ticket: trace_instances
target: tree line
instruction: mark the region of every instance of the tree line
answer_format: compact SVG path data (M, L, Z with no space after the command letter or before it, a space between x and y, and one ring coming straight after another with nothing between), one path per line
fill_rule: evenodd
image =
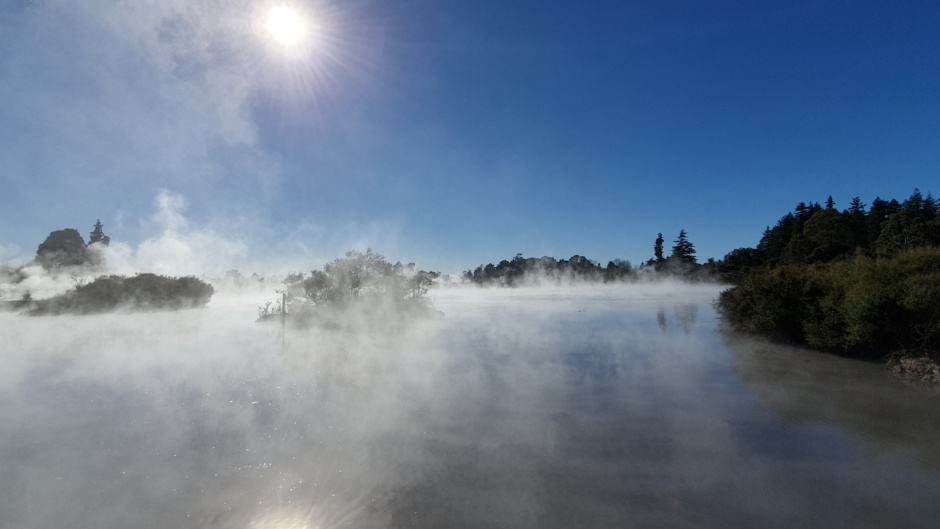
M916 188L911 196L900 202L896 199L884 200L877 196L868 207L857 196L851 199L849 207L840 211L835 208L835 202L830 195L823 206L816 202L800 202L793 211L781 217L773 227L767 227L756 247L735 249L724 257L720 271L727 275L749 267L796 265L824 263L853 255L858 251L869 257L887 258L914 248L940 245L940 203L929 193L925 196Z
M839 211L830 196L823 205L814 202L798 204L794 211L783 216L772 228L768 226L756 247L735 249L719 263L719 274L736 284L721 294L717 305L733 327L845 355L866 358L881 357L892 350L915 354L935 354L940 348L940 210L937 200L916 190L905 201L876 199L868 207L856 196L845 210Z
M680 277L691 280L710 280L716 277L716 262L710 258L704 265L697 263L695 245L689 240L687 232L683 229L679 234L670 253L666 256L664 248L665 240L659 232L653 246L653 257L636 267L629 260L619 259L609 260L606 266L602 266L596 261L577 254L567 259L558 259L548 256L526 258L519 252L510 260L503 260L496 264L482 264L471 270L467 270L462 273L463 280L476 285L495 285L508 287L546 283L578 282L601 283L671 277Z

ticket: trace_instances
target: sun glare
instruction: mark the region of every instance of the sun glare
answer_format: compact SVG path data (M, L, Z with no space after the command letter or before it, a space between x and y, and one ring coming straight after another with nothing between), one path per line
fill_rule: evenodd
M265 21L265 29L269 37L279 44L285 47L294 47L298 45L307 37L308 31L307 24L296 10L286 5L277 5L272 7L267 11Z

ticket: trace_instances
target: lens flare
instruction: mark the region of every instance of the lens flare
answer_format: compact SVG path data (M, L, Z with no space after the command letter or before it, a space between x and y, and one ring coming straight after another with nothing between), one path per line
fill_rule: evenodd
M288 48L297 46L305 40L308 35L309 30L308 25L298 11L286 5L275 5L268 9L265 19L265 30L269 37L279 44Z

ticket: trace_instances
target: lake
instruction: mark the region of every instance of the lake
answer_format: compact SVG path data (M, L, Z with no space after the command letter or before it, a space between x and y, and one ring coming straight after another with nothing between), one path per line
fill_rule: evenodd
M0 313L0 528L217 528L670 527L940 527L940 392L900 380L880 366L770 343L723 330L712 304L719 286L637 285L632 286L529 289L448 289L431 292L444 317L411 326L365 322L349 329L305 330L254 321L259 300L219 296L206 309L168 313L32 318Z

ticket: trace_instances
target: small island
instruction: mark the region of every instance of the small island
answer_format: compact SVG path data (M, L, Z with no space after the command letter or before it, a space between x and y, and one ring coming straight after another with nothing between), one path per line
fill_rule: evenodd
M30 263L17 269L6 269L1 272L8 283L16 286L25 281L28 267L36 267L51 282L71 281L73 287L63 293L38 299L28 290L22 293L19 300L6 303L6 307L33 316L64 314L88 314L117 311L129 312L175 310L205 307L214 293L214 286L193 276L183 277L171 277L149 273L138 273L133 276L105 275L106 265L104 250L110 243L111 238L104 234L102 224L99 219L94 225L87 244L78 230L71 228L53 231L38 247L35 259Z

